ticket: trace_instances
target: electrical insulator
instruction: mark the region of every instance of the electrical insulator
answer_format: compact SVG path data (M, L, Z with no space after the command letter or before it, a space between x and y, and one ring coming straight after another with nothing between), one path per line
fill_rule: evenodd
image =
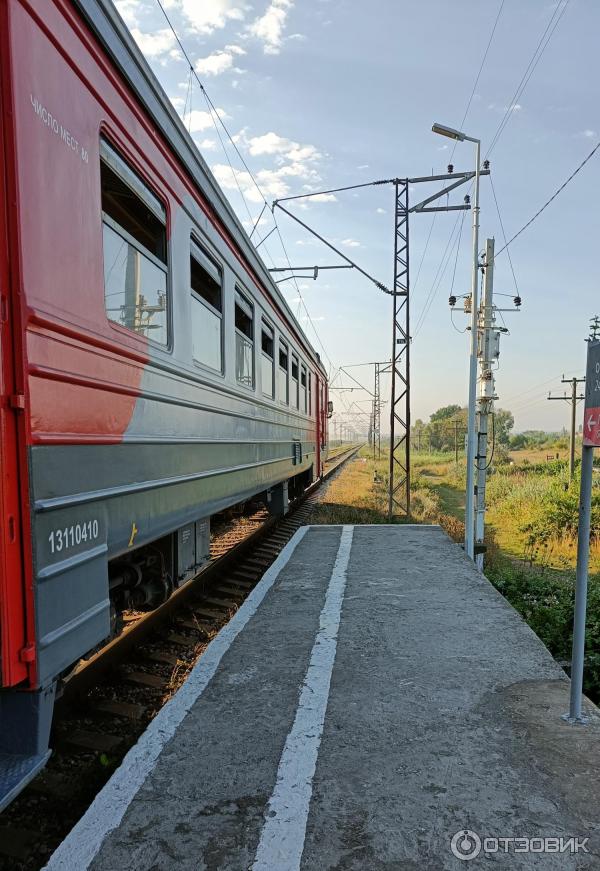
M490 165L490 161L486 159L483 163L483 169L487 171L488 170L489 170Z
M454 168L453 164L449 164L447 167L448 174L452 174L454 169Z
M456 300L457 302L456 296L452 295L450 295L449 300L449 304L452 308L453 307L456 305Z
M518 295L514 297L514 303L517 308L521 306L521 301L522 303L521 297Z
M471 295L469 295L465 297L464 304L464 312L468 314L469 313L471 312Z
M470 195L466 194L468 195L465 195L464 200L465 205L469 205L470 203Z

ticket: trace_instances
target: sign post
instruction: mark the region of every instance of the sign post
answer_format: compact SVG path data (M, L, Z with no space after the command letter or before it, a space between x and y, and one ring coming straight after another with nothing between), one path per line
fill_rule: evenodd
M582 712L583 670L584 664L586 612L591 521L591 506L594 447L600 446L600 340L589 340L587 359L580 490L575 601L572 656L570 704L569 714L565 717L571 723L585 723L586 719Z

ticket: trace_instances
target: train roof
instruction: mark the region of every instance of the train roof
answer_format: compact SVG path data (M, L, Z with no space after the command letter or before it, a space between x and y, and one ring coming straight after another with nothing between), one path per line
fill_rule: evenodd
M177 157L232 238L251 267L268 289L320 364L322 371L326 372L320 356L311 343L287 303L197 147L111 0L73 0L74 5L80 12L163 135Z

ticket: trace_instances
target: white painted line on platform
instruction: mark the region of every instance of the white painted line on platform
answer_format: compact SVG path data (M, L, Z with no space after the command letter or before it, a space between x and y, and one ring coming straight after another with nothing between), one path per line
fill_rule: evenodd
M331 678L336 654L338 636L354 527L344 525L337 555L320 618L320 626L311 653L310 661L301 691L295 719L284 746L278 769L276 783L268 805L252 871L299 871L304 846L307 822L315 772L329 696Z
M120 767L96 797L91 806L52 855L44 871L85 871L98 853L107 835L119 825L133 799L155 766L158 758L165 745L174 735L180 724L211 681L222 659L235 639L255 613L269 590L290 559L296 548L310 527L300 527L284 548L231 620L210 643L181 688L152 721L137 743L126 755Z

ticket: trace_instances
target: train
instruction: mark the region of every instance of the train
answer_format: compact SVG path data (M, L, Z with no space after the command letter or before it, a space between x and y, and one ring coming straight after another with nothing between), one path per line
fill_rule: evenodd
M285 514L290 500L321 475L328 448L328 418L332 411L325 368L115 8L110 0L0 0L0 809L6 807L47 762L56 691L75 662L110 639L122 610L156 608L198 572L209 556L210 518L231 506L260 498L273 514Z

